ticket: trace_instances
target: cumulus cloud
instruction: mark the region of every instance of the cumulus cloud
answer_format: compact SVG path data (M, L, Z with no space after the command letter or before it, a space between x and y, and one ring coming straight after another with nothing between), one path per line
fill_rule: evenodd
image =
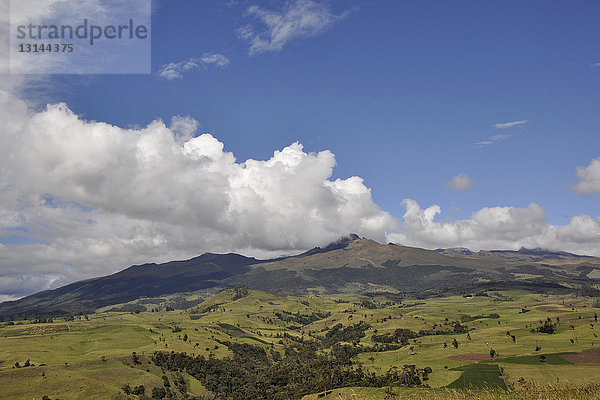
M497 129L502 129L509 128L521 125L526 124L530 121L526 120L517 120L519 121L514 121L494 124L493 127Z
M596 158L591 161L587 167L577 167L577 176L581 181L572 187L577 193L582 194L589 194L596 193L600 192L600 158Z
M1 281L12 283L0 288L0 294L16 296L79 279L110 273L134 263L165 261L194 256L206 251L234 251L257 256L274 256L303 250L320 243L324 244L350 232L384 241L386 232L395 229L396 221L373 202L370 191L361 178L330 179L336 162L334 154L327 150L316 153L307 153L299 142L274 152L269 159L238 162L219 140L209 134L195 135L198 123L189 117L175 117L168 126L159 119L140 129L126 129L105 123L82 120L64 104L49 105L43 112L32 112L25 103L4 92L0 96L0 118L3 122L0 138L0 241L17 233L31 239L31 243L18 246L0 244Z
M228 58L221 54L215 53L206 53L199 57L194 57L184 61L165 64L160 67L157 76L168 80L181 79L185 73L195 69L199 69L211 65L221 68L226 67L230 62Z
M289 42L295 39L314 36L320 34L339 20L345 17L347 13L336 15L332 13L327 3L322 3L310 0L297 0L286 2L280 11L270 11L255 5L248 8L246 14L259 20L264 25L262 29L252 25L246 25L238 29L238 37L250 43L249 54L253 55L271 51L279 51Z
M446 221L436 221L436 217L441 214L441 208L435 204L423 210L415 200L407 199L402 202L406 208L400 233L390 233L387 238L391 242L433 249L443 247L467 247L473 250L490 249L518 249L522 247L533 248L537 247L600 256L600 220L585 215L573 216L568 225L556 226L548 223L543 209L538 204L531 204L528 208L505 207L484 208L474 213L469 219Z
M458 191L464 191L469 189L473 187L474 183L466 173L461 173L452 178L446 185L447 188Z
M600 220L586 215L573 216L567 226L548 225L543 209L535 203L526 208L504 207L483 208L468 219L453 221L435 221L442 210L436 205L423 209L413 200L405 200L406 212L398 231L397 221L373 202L370 190L359 176L332 180L335 157L328 149L317 153L306 152L299 142L275 151L269 159L239 161L211 134L197 135L198 122L189 117L175 117L167 124L159 120L139 129L125 129L111 124L82 120L64 104L54 104L37 113L15 95L24 77L0 78L0 267L0 302L77 280L115 272L131 264L182 259L208 251L223 252L234 251L263 258L297 252L335 239L350 232L375 239L429 248L466 246L475 249L543 247L600 255ZM308 0L288 1L280 11L269 11L256 6L248 8L248 16L258 19L262 28L250 25L240 28L239 35L250 43L250 54L280 50L292 40L318 35L347 14L333 15L327 4ZM208 53L199 57L162 66L158 75L165 79L180 79L186 71L212 66L227 67L229 60L218 53ZM598 192L599 159L576 171L582 181L574 188L581 193ZM7 36L8 2L0 1L0 35ZM8 48L6 41L0 44L0 67L7 72ZM495 135L477 145L493 144L511 136ZM523 120L496 124L498 128L510 128ZM46 8L38 6L23 12L29 16ZM66 4L66 0L43 0L47 4ZM19 245L8 245L15 236L21 239ZM27 77L28 83L44 77ZM94 4L80 0L81 6Z

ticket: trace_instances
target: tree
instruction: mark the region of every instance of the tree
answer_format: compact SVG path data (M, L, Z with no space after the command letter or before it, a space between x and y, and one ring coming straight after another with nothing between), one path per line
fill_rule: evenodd
M134 387L132 391L131 392L132 394L140 396L145 394L145 388L143 385L139 385L139 386Z
M422 369L422 380L425 381L429 379L429 374L432 373L432 368L430 367L424 367L426 368Z
M154 387L152 390L152 398L155 399L162 399L166 397L166 392L164 388L160 387Z
M489 355L490 353L490 358L493 359L496 355L496 351L494 349L490 349Z
M456 350L459 346L459 342L455 339L457 338L453 338L453 340L452 344Z
M125 394L128 395L132 393L132 390L129 384L127 384L123 386L122 389Z
M132 360L134 364L141 364L140 360L139 362L139 357L135 351L133 352L132 353Z
M404 365L402 371L397 378L397 380L401 385L406 386L418 386L422 383L419 377L419 372L415 365Z
M550 318L549 318L543 322L540 326L530 331L535 332L550 334L553 334L555 331L555 325L552 323Z

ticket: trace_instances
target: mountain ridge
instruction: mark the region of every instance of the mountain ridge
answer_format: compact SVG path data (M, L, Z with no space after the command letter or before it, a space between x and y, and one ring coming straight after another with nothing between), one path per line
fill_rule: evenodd
M34 315L56 315L88 313L105 306L124 303L141 298L235 286L247 286L251 288L292 294L354 291L367 292L375 289L395 293L425 293L431 295L437 292L473 288L479 285L507 284L594 290L600 287L600 258L540 249L498 250L476 252L447 249L430 250L394 244L383 244L351 234L323 247L317 247L297 255L267 260L262 260L233 253L218 254L210 252L185 260L134 265L111 275L75 282L57 289L43 291L21 299L0 304L0 318L16 318Z

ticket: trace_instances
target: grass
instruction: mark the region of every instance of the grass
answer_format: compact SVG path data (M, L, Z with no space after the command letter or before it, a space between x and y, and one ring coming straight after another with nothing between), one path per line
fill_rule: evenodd
M537 364L544 363L548 365L572 365L572 363L568 361L561 357L561 355L568 354L575 354L573 353L556 353L554 354L544 354L528 356L512 357L503 358L500 360L502 363L525 364Z
M331 295L287 296L251 291L248 296L234 300L234 291L224 291L190 310L131 313L101 312L69 321L57 320L49 324L30 324L0 325L0 398L21 399L40 398L44 395L64 400L83 398L106 399L126 399L121 387L127 383L131 386L144 385L149 394L153 386L162 386L162 371L147 362L155 350L174 351L220 358L231 354L221 341L234 341L267 346L283 354L285 335L308 338L320 335L338 323L349 325L364 321L371 326L360 341L362 346L373 346L372 336L404 328L417 331L435 326L447 327L464 316L499 314L499 319L482 318L467 322L470 340L465 333L423 337L411 340L408 346L393 351L361 353L355 358L368 370L382 375L391 367L413 364L420 368L429 367L433 370L427 383L431 388L393 389L395 398L433 399L438 398L446 400L468 398L494 399L547 398L600 398L596 384L600 383L600 364L574 366L559 355L600 347L599 328L592 317L600 310L594 307L596 299L573 296L536 294L513 291L488 293L488 297L465 298L458 296L391 303L383 296L370 298L378 307L372 310L361 305L365 297L348 294ZM385 389L354 388L337 390L329 398L385 399ZM275 314L284 310L305 315L319 312L331 314L306 326L281 320ZM532 333L530 329L549 317L560 321L555 334ZM186 374L188 394L199 396L207 392L200 382ZM509 388L510 392L468 389L463 387L481 388L486 386ZM17 361L22 365L28 359L36 366L27 368L12 368ZM140 355L142 364L134 365L130 358L133 351ZM489 361L489 350L494 349L501 357ZM564 397L552 397L549 387L556 389ZM454 338L459 342L458 349L451 345ZM539 362L540 353L546 356L545 362ZM534 397L523 397L527 389ZM532 311L521 314L523 306ZM520 382L530 382L526 390ZM173 332L175 326L180 327L182 332Z
M501 372L498 365L490 364L472 364L460 367L453 368L453 370L463 371L462 375L457 380L446 386L450 388L467 389L479 389L498 388L504 390L507 388L505 383L501 376Z
M530 382L512 391L508 392L497 390L452 389L448 388L436 389L406 388L383 388L379 389L367 388L347 388L334 390L326 396L320 397L316 394L305 396L303 400L315 400L319 399L330 400L379 400L383 399L390 400L515 400L595 400L600 398L600 385L575 386L567 384L551 385L538 385Z
M218 323L218 327L219 326L229 332L230 334L240 336L245 334L245 332L237 327L230 324L224 323Z

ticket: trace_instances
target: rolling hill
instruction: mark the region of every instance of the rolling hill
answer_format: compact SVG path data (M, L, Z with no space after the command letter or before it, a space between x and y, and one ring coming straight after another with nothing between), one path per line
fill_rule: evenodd
M392 244L385 245L353 234L323 248L317 247L298 255L271 260L259 260L236 254L217 254L207 253L189 260L132 266L112 275L76 282L57 289L44 291L18 300L0 304L0 318L11 319L34 316L67 315L92 312L98 308L125 303L144 297L153 297L235 286L245 286L256 289L294 294L351 292L364 294L388 292L398 295L414 295L423 297L448 293L469 293L492 288L520 287L540 291L573 290L596 293L600 283L600 258L580 256L564 252L553 252L540 249L522 249L518 251L486 251L472 252L467 249L447 249L429 250Z

